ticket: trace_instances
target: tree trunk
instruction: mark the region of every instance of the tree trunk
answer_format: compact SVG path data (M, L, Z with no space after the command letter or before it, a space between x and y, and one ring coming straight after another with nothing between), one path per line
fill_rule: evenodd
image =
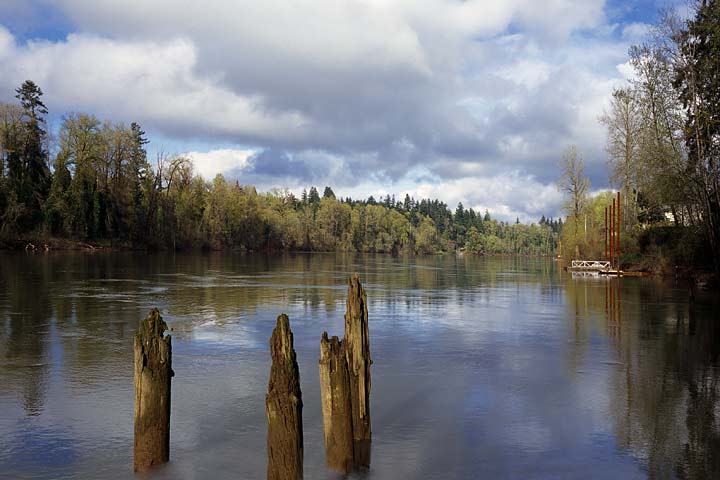
M368 314L366 294L356 274L348 283L348 289L347 308L345 316L345 335L343 341L346 351L351 397L354 462L355 466L367 468L370 464L371 430L369 397L371 385L370 380L370 367L371 363L369 345L368 320Z
M320 354L319 369L326 458L326 464L332 469L344 474L349 473L353 465L353 442L352 415L350 395L350 388L345 343L339 341L337 335L328 340L327 332L323 332L320 345Z
M174 374L171 366L171 337L164 337L164 333L168 328L157 309L153 309L141 324L134 338L134 389L135 393L134 410L134 471L140 471L169 460L170 408L171 378Z
M294 480L303 478L303 452L302 399L300 387L299 370L293 345L293 337L287 315L283 314L278 317L270 341L272 363L266 402L266 413L268 422L267 445L268 462L267 480Z

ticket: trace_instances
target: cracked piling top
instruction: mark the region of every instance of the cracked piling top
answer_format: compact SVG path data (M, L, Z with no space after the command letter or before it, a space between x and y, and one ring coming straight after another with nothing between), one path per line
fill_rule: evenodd
M153 337L158 337L163 338L164 332L169 330L169 329L166 323L163 319L158 309L155 308L149 312L148 317L142 320L136 335L137 336L142 339L147 340Z
M337 358L337 356L341 350L342 343L337 336L334 336L329 340L327 332L323 332L321 339L320 346L320 363L326 363L330 362L332 358Z
M272 362L271 367L271 373L268 391L269 394L277 389L284 391L288 391L300 398L299 369L296 358L296 353L294 349L293 334L290 328L289 318L286 314L282 314L277 317L276 326L273 331L270 340L270 346Z

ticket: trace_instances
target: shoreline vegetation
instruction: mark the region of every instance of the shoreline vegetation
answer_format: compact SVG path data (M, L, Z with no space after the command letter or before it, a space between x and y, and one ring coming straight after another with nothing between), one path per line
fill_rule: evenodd
M720 2L692 1L689 18L681 18L675 10L663 10L657 23L651 27L643 42L630 48L628 65L633 70L626 84L614 89L605 112L598 120L606 127L608 164L611 170L610 182L622 196L622 204L618 205L621 231L621 269L644 269L690 279L691 284L717 282L720 272L720 76ZM576 147L570 146L564 151L560 164L562 175L558 186L568 199L565 208L567 215L560 241L562 256L570 258L602 258L605 247L605 210L612 211L614 192L608 191L589 196L590 183L583 173L582 157Z
M57 132L47 132L42 89L29 79L16 89L17 102L0 104L0 248L170 251L189 250L217 250L434 254L463 253L484 255L557 256L563 259L604 259L606 212L615 195L610 189L591 195L589 179L584 176L582 153L572 145L561 154L558 188L566 197L565 220L542 217L537 223L503 222L459 204L454 211L440 200L389 196L360 200L336 197L331 187L305 189L299 197L284 188L260 193L253 187L219 176L208 182L195 172L191 158L159 154L153 165L147 158L145 133L138 124L105 123L91 114L73 113L65 116ZM717 2L694 2L694 14L687 20L665 11L644 42L629 49L629 62L634 74L626 85L615 89L600 122L607 128L607 150L611 185L622 194L620 268L717 282L720 272L720 101L720 9Z
M537 224L502 222L460 204L452 211L438 199L416 199L406 195L401 201L390 195L362 200L336 197L331 187L325 187L322 196L314 185L298 197L285 188L259 194L256 188L218 176L208 182L195 172L191 158L160 154L152 166L147 157L145 133L136 122L129 126L101 121L92 115L76 113L65 116L57 133L49 134L44 121L47 114L40 87L28 79L16 91L19 105L0 103L0 247L36 250L53 249L96 249L99 244L111 249L180 250L316 251L429 254L463 251L482 254L555 255L563 220L541 218Z
M147 159L145 134L137 123L126 125L101 122L92 115L74 114L65 117L53 145L46 131L41 89L29 80L16 90L21 106L0 103L0 219L0 249L35 251L181 251L312 252L385 253L399 255L471 254L495 256L538 256L572 258L563 245L577 245L576 252L595 254L599 224L589 212L600 212L603 205L611 201L612 191L578 201L582 208L564 219L541 218L537 224L499 221L459 204L453 213L441 200L405 198L401 201L390 195L377 199L336 198L331 187L325 187L322 197L315 186L303 191L299 199L289 190L278 189L260 194L254 187L228 181L220 174L209 183L194 172L192 160L188 157L160 155L153 166ZM652 257L630 253L623 257L623 266L628 270L687 276L692 272L652 261ZM586 242L580 241L568 223L583 216ZM573 147L575 174L582 182L582 161Z

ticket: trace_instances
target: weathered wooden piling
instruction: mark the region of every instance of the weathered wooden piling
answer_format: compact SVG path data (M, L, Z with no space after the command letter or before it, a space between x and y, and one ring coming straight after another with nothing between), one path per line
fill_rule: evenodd
M326 464L332 469L345 474L349 473L353 465L353 438L349 375L345 348L345 344L339 340L337 336L328 339L327 332L323 332L320 344L320 351L319 370L326 459Z
M371 362L369 344L368 317L367 300L365 292L356 274L348 281L348 293L345 318L345 334L342 342L345 348L348 367L352 416L354 466L367 468L370 464L371 440L370 406L369 399L371 385L370 378L370 368Z
M171 337L165 337L164 332L169 329L157 309L153 309L141 324L134 338L134 389L135 393L134 408L134 471L140 471L155 465L167 462L169 458L171 380L174 374L171 363Z
M270 344L272 363L266 402L266 413L268 422L267 445L268 460L267 473L267 480L294 480L303 478L303 452L302 399L300 387L299 370L293 343L293 337L287 315L283 314L277 318L276 326L271 335Z

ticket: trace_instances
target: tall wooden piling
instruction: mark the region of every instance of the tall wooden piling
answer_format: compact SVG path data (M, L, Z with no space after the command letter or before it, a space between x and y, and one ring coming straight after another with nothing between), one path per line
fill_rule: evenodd
M370 406L369 399L371 385L370 378L370 368L371 362L369 345L368 314L366 294L356 274L348 281L348 293L345 318L345 335L343 341L345 345L349 376L352 418L354 462L355 466L367 468L370 464L371 438Z
M354 444L353 440L352 417L349 376L345 344L339 340L337 336L328 339L327 332L323 332L320 345L319 371L326 459L326 464L332 469L344 474L349 473L352 468L354 460L353 455Z
M165 337L164 332L169 329L157 309L153 309L141 324L134 338L134 390L135 394L134 405L134 471L139 471L169 461L171 378L174 374L171 364L171 337Z
M621 270L621 252L620 248L621 228L621 194L619 190L617 193L617 226L616 249L616 253L618 265L618 271Z
M303 455L302 398L300 387L299 369L293 344L293 337L287 315L281 314L277 319L276 326L271 335L270 346L272 361L268 390L266 397L266 413L268 422L267 443L267 451L268 457L267 480L295 480L303 478Z
M610 257L611 265L615 265L615 243L614 245L615 240L614 236L615 232L615 199L613 198L610 216Z
M604 260L608 260L608 211L607 207L605 207L604 212L605 223L604 224Z

